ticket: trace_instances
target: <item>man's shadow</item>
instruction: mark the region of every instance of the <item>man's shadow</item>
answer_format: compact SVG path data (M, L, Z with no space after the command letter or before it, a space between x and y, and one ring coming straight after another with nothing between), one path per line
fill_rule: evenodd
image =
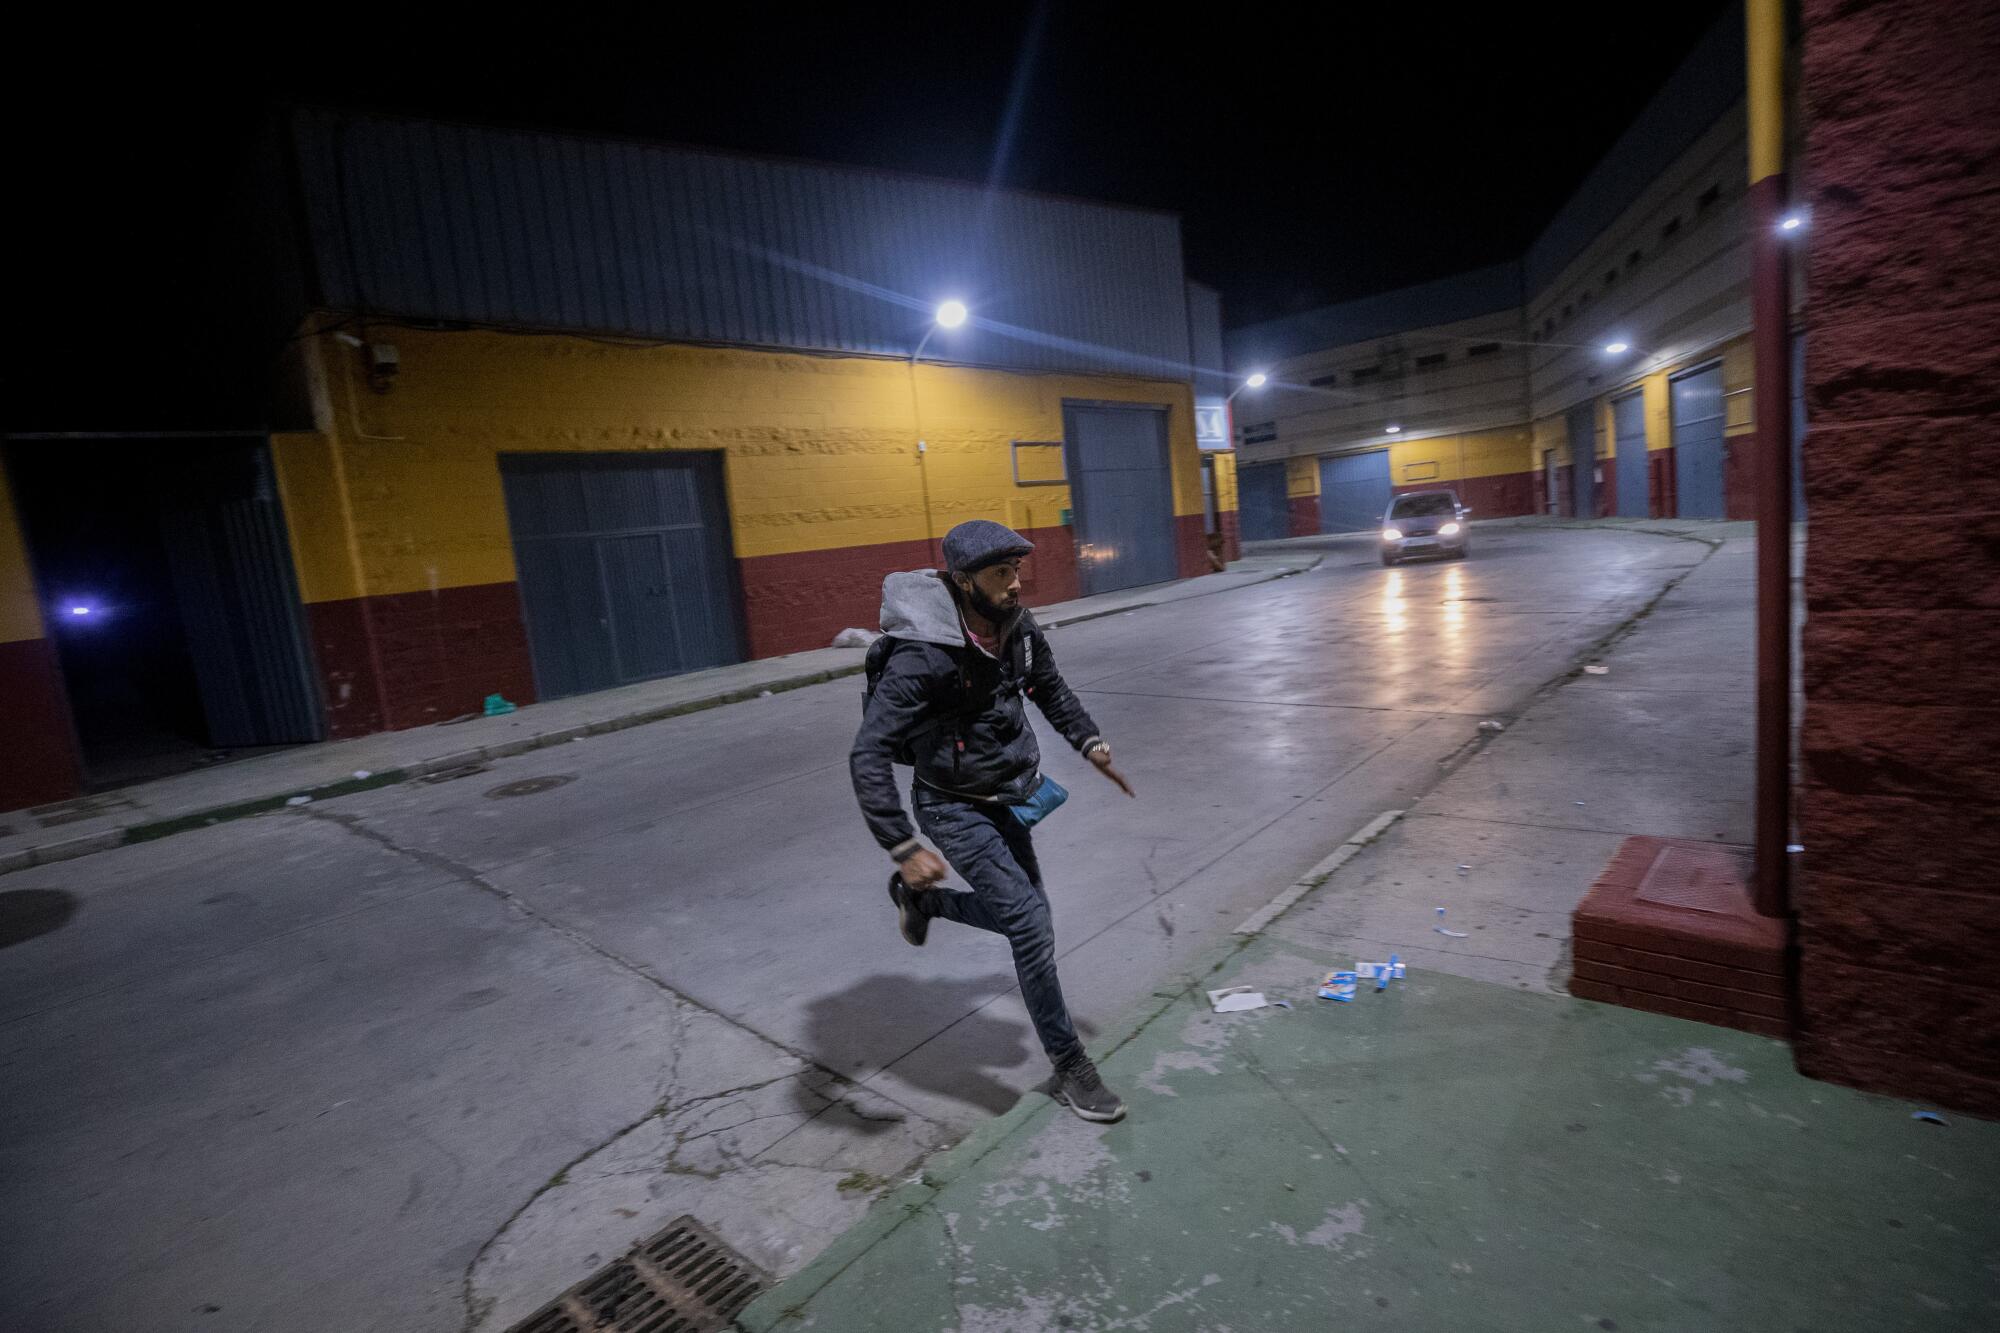
M1009 1109L1022 1095L987 1071L1012 1069L1041 1051L1031 1027L1023 1022L999 1017L979 1005L1015 987L1011 972L967 978L925 978L902 974L875 974L835 993L816 998L807 1005L806 1052L821 1066L842 1071L862 1070L864 1078L895 1064L892 1079L997 1115ZM951 1062L902 1059L931 1039L949 1040L958 1058ZM1088 1035L1087 1025L1078 1023L1079 1032Z

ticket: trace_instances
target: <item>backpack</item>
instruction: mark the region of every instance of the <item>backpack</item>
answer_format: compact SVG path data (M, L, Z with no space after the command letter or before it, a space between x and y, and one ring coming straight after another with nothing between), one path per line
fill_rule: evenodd
M885 634L876 638L866 651L863 667L864 685L863 709L865 714L889 659L898 644L903 641ZM1017 679L1029 694L1026 683L1034 659L1028 631L1023 627L1016 632L1009 646L1009 652ZM915 767L915 757L911 747L912 738L907 737L892 751L892 761L897 764ZM969 715L975 709L962 697L957 713L961 716ZM962 696L966 693L966 682L963 675L958 675Z

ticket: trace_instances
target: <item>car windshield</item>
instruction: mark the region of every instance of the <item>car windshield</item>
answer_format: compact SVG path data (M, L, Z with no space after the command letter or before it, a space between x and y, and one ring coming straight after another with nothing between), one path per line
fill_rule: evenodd
M1398 499L1393 506L1390 517L1394 519L1402 519L1455 514L1456 505L1454 497L1444 492L1406 496Z

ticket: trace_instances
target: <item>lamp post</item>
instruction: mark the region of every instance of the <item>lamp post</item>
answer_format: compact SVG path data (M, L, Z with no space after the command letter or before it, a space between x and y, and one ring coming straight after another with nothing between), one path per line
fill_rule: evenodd
M958 299L948 299L937 305L931 324L913 352L908 363L913 423L917 437L917 461L924 514L927 544L931 546L933 562L942 565L942 558L937 543L928 483L927 456L927 443L923 437L916 369L917 363L929 342L939 329L953 330L964 325L969 317L968 307Z

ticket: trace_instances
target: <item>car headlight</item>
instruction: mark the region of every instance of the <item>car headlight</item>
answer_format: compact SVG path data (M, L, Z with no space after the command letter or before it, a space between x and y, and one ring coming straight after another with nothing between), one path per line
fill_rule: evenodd
M1402 535L1400 531L1392 527L1383 529L1382 536L1382 540L1392 542L1402 540Z
M1460 531L1461 524L1454 522L1446 522L1439 530L1440 535L1447 537L1455 535Z

